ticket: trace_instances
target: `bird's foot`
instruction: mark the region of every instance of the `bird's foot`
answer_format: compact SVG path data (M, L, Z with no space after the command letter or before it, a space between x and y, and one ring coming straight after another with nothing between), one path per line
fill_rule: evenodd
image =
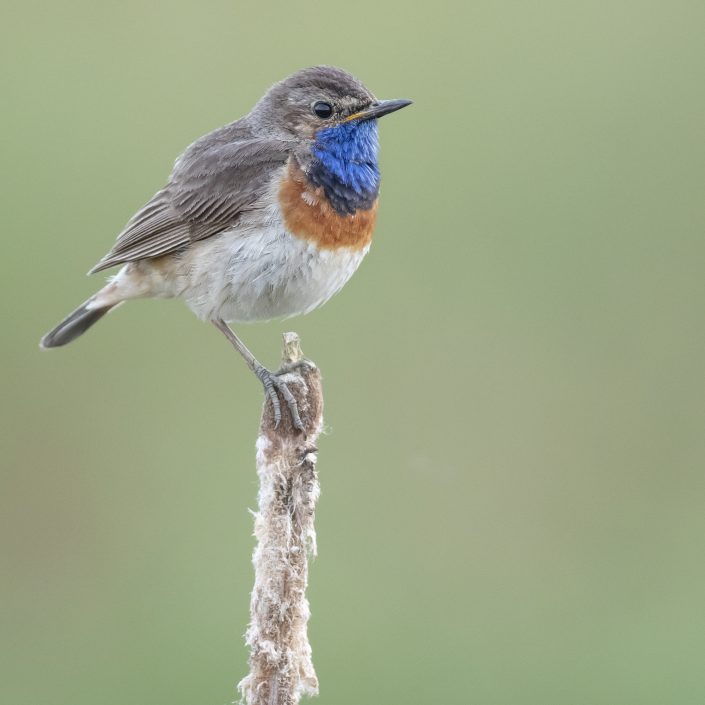
M259 364L255 369L255 373L263 385L266 397L271 400L274 416L274 425L276 429L279 425L281 420L281 404L277 392L281 394L287 405L291 416L293 426L300 431L304 431L304 426L300 416L296 399L286 383L281 376L301 366L314 364L304 359L287 365L274 373Z
M302 358L297 360L285 363L280 368L275 374L280 375L292 372L302 368L311 371L317 369L315 363L305 358Z

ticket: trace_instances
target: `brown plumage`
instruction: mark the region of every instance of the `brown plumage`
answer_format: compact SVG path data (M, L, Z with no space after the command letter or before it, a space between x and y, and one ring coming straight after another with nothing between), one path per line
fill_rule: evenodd
M340 215L331 206L325 196L321 187L313 188L307 181L305 174L291 161L279 190L279 199L282 215L287 228L292 234L312 242L322 249L337 249L343 247L359 250L370 244L375 224L378 201L368 210L360 210L351 215Z
M184 249L194 242L213 236L235 225L240 214L264 194L273 175L287 162L292 146L291 142L254 136L246 117L214 132L190 146L177 162L168 185L159 192L135 214L118 237L112 249L89 273L93 273L121 264L142 259L158 257Z

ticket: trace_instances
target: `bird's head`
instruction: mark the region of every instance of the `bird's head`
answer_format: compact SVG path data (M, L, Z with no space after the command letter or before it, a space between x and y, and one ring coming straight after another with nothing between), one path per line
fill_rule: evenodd
M377 119L411 104L411 100L378 100L363 84L350 74L338 68L327 66L317 66L299 71L273 86L255 107L249 117L252 129L263 136L279 138L293 142L292 153L298 165L308 177L314 186L322 187L336 211L345 215L370 208L377 198L380 178L377 160L378 146Z
M298 71L273 86L258 103L251 113L252 127L258 132L272 136L314 142L321 131L344 127L347 132L351 132L351 128L366 122L375 123L376 119L411 104L411 100L379 100L358 80L346 71L332 66L317 66Z

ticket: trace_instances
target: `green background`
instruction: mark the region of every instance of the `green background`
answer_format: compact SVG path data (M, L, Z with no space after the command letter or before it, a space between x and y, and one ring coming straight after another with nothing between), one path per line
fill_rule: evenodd
M127 218L164 182L175 156L196 137L245 113L272 82L305 65L331 62L355 72L380 98L413 97L416 105L381 122L383 198L372 252L345 290L320 311L291 322L242 327L239 332L264 363L277 364L281 332L294 327L325 374L327 435L320 440L319 557L311 568L311 634L323 705L378 703L477 705L676 705L705 702L705 292L703 266L705 255L705 4L701 1L379 3L81 2L5 2L0 39L2 58L2 411L2 638L0 700L9 705L222 705L236 699L234 684L246 673L245 631L251 583L251 516L255 500L254 445L261 398L259 386L221 336L177 302L147 301L126 305L69 348L42 353L38 337L101 284L82 275L106 252Z

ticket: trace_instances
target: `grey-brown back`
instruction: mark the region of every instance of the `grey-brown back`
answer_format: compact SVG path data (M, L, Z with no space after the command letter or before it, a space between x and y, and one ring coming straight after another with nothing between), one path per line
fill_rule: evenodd
M145 258L154 258L185 248L192 242L209 237L235 225L241 212L256 203L266 191L273 177L286 162L292 149L292 141L254 136L245 118L204 136L189 147L177 161L167 185L136 213L118 237L112 249L90 272L97 272L116 265Z

